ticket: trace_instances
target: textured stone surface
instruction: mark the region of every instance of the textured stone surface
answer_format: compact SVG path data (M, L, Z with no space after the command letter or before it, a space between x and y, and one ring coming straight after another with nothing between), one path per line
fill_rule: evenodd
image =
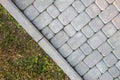
M64 44L63 46L59 48L60 53L65 57L67 57L74 51L70 48L71 47L67 45L69 44Z
M107 8L108 4L106 1L107 0L96 0L95 2L97 5L101 10L105 10Z
M58 33L63 27L63 26L58 19L56 19L52 22L51 23L49 26L51 30L55 33Z
M42 33L47 39L51 39L55 34L51 31L49 27L44 28L42 31Z
M73 50L74 50L81 46L87 39L81 32L79 32L75 34L75 36L68 40L68 43Z
M100 13L99 17L101 18L104 23L107 23L115 17L118 13L117 9L114 7L116 6L110 5L111 6L107 7L107 9Z
M74 51L67 59L68 62L73 66L77 65L79 62L83 60L85 56L80 49L78 49Z
M100 78L100 80L113 80L113 77L109 74L111 73L107 72L103 74Z
M95 64L96 66L96 62L97 63L102 59L102 55L97 51L94 51L94 52L87 56L84 60L84 61L90 68L94 66Z
M97 16L100 12L100 10L97 6L96 4L93 4L89 6L86 10L86 11L91 18L93 18Z
M68 9L61 13L61 14L58 18L61 22L63 25L68 25L66 24L70 23L70 20L71 22L73 18L74 19L76 15L77 17L77 13L73 7L69 7ZM69 14L69 15L68 16L68 14Z
M86 43L84 44L79 48L84 52L85 55L89 55L92 51L92 48Z
M120 47L119 47L117 48L113 51L113 52L115 56L119 59L120 59Z
M84 62L80 62L75 68L77 72L81 75L84 75L89 69L89 68Z
M22 10L23 10L35 1L33 0L13 0L18 7Z
M109 37L113 35L117 30L113 24L111 23L109 23L105 25L102 29L103 33L104 32L107 37Z
M112 21L114 25L115 25L117 29L120 29L120 19L119 21L120 17L120 13L119 15L115 17Z
M93 68L86 73L84 77L85 80L97 80L101 75L101 74L97 68L95 67ZM105 79L104 78L104 80L105 80ZM108 80L109 80L109 79L108 78Z
M110 67L114 65L117 61L117 59L112 53L110 54L103 59L107 66Z
M35 0L35 2L33 4L38 11L41 12L45 10L51 3L52 5L53 0Z
M115 2L113 3L118 10L120 11L120 0L115 0Z
M71 24L67 25L65 28L64 26L64 30L71 38L76 32L72 25Z
M52 20L51 16L45 11L46 12L44 12L37 17L33 22L37 27L40 31L42 29L49 24Z
M96 17L96 18L92 20L89 24L89 25L93 30L95 32L99 31L103 26L104 25L100 19L101 18Z
M39 13L35 7L31 5L32 6L27 7L24 12L24 13L31 21L35 19L39 14Z
M115 78L120 75L120 72L116 66L114 66L109 69L109 73Z
M108 70L108 68L106 64L105 65L104 61L100 61L96 66L100 71L102 73L103 73Z
M33 33L32 30L31 26L24 27L33 38L36 37L38 42L40 40L40 44L43 48L47 48L45 50L53 59L54 60L58 60L55 62L59 63L59 65L68 75L71 79L72 80L80 80L82 79L78 76L82 76L83 80L120 80L120 47L120 15L120 4L119 0L28 0L30 1L26 0L25 1L21 0L13 0L18 7L19 8L20 8L23 13L30 21L39 30L36 35L35 30ZM40 39L38 35L37 35L39 32L42 33L44 38L41 41ZM15 14L19 20L19 22L22 22L20 17L16 14ZM69 66L69 68L66 68L66 64ZM12 10L12 12L17 13L19 12L14 12L14 10ZM2 0L3 2L8 0ZM23 22L24 25L27 22ZM66 63L65 65L64 62Z
M90 17L87 15L88 14L84 12L79 15L74 19L73 20L71 23L76 30L78 31L82 28L90 21Z
M90 25L85 26L84 29L83 27L81 31L82 31L87 38L89 38L94 34L93 30L88 26Z
M95 0L81 0L86 7L93 3Z
M51 43L55 46L53 47L58 48L64 44L69 38L65 32L61 31L59 33L54 36L51 40Z
M57 8L53 5L52 5L47 8L47 12L54 18L56 18L60 13Z
M62 12L63 11L70 5L71 5L74 0L68 0L70 1L66 0L56 0L54 3L58 9Z
M88 44L94 49L98 48L107 38L106 37L100 30L99 32L98 32L88 40Z
M120 31L117 31L112 37L111 36L109 40L108 38L108 41L113 48L116 48L120 46Z
M84 4L79 0L77 0L71 5L78 11L76 12L81 13L85 8Z
M111 54L111 50L112 52L113 50L110 45L106 42L102 44L98 49L102 54L103 56L107 56L110 52Z

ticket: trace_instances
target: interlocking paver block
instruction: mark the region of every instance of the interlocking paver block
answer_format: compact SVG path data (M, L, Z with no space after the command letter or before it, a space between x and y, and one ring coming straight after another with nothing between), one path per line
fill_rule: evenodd
M59 48L59 52L65 57L67 57L74 51L67 45L69 44L64 44L63 46Z
M52 5L47 8L47 12L54 18L56 18L60 13L57 8L53 5Z
M112 3L114 0L106 0L108 3Z
M96 62L97 63L102 59L102 55L96 50L94 51L84 59L84 61L90 68L94 66L95 64L96 66Z
M95 0L81 0L86 7L93 3Z
M76 30L78 31L86 25L90 20L90 17L86 14L88 13L83 12L74 19L73 20L71 23Z
M119 21L120 17L120 13L119 15L115 17L112 21L112 23L117 27L115 28L120 29L120 19Z
M55 34L51 31L49 27L45 27L42 31L42 33L47 39L51 39Z
M112 53L108 55L103 59L107 66L110 67L114 65L117 61L117 58L112 54L114 53Z
M22 10L23 10L35 1L33 0L13 0L18 7Z
M115 2L113 3L118 10L120 11L120 0L115 0Z
M81 77L84 80L120 80L120 26L120 0L0 0L0 1L3 5L12 15L25 28L31 36L35 36L37 37L35 33L36 31L38 36L40 33L43 37L36 41L39 43L39 44L47 53L63 70L63 71L67 73L71 80L82 80Z
M119 59L120 59L120 47L116 48L115 48L113 52L115 56Z
M92 51L92 48L86 43L84 44L79 48L84 52L85 55L89 55Z
M94 49L98 48L107 38L106 37L100 30L99 32L98 32L87 41L90 46Z
M109 44L114 48L116 48L120 46L120 31L117 31L113 36L108 39Z
M76 31L70 23L69 26L68 24L65 28L64 26L64 30L71 38L76 32Z
M120 61L116 63L116 67L120 70ZM120 77L119 76L119 78L120 78Z
M81 75L84 75L89 69L89 68L84 62L80 62L75 68L77 72Z
M85 8L84 4L79 0L77 0L71 5L78 11L76 12L81 13Z
M91 18L93 18L97 16L100 12L100 10L97 6L96 4L93 4L89 6L86 10L86 11Z
M102 11L99 16L105 24L106 23L107 23L115 17L118 13L118 11L114 5L110 5L110 6L105 9L107 10Z
M87 39L81 32L79 32L75 34L72 38L68 40L68 43L73 50L74 50L81 46Z
M54 19L56 20L53 20L49 26L51 30L55 33L58 33L63 27L63 26L58 19Z
M91 29L89 25L85 26L84 29L83 27L81 31L82 31L87 38L90 38L94 33L92 29Z
M102 61L100 61L96 66L100 71L102 73L106 72L108 69L107 65Z
M111 50L112 52L113 50L110 45L106 42L102 44L98 49L102 54L103 56L107 56L110 52L111 54Z
M69 23L71 23L69 22L77 16L77 12L76 11L73 7L71 7L67 8L64 12L62 12L58 18L61 22L63 25L67 25Z
M120 72L116 66L111 67L109 70L108 70L111 75L115 78L119 76L120 74Z
M115 80L119 80L117 77Z
M89 72L85 74L84 79L87 80L97 80L101 75L100 71L95 67L91 69L88 71ZM105 78L104 80L106 80Z
M31 5L32 6L27 7L24 12L24 13L31 21L35 19L39 14L39 13L35 7Z
M104 25L102 21L101 21L99 17L97 17L93 19L89 24L90 26L93 30L95 32L99 31L103 26Z
M40 31L42 29L49 24L52 20L52 18L46 11L42 13L33 21L33 22Z
M63 11L70 5L71 5L74 0L56 0L54 3L57 8L62 12Z
M103 74L100 78L100 80L113 80L113 77L109 74L111 73L107 72Z
M107 4L106 0L96 0L95 2L97 5L101 10L105 10L108 6L108 2Z
M109 37L113 35L117 30L114 25L110 22L111 23L106 24L102 29L102 30L105 34L108 38Z
M35 7L39 12L43 12L51 3L52 5L53 0L35 0L35 2L33 4Z
M51 40L51 43L55 46L53 47L58 48L64 44L69 38L65 32L64 31L60 31L59 33L54 36Z
M73 66L77 65L79 62L83 60L85 56L80 49L78 49L74 51L67 59L68 62Z

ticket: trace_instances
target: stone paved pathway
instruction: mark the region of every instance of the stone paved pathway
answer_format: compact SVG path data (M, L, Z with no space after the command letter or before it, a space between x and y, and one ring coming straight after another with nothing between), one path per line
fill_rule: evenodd
M120 29L120 0L13 0L13 1L21 10L27 17L37 28L50 42L60 53L79 75L83 77L84 80L120 80Z

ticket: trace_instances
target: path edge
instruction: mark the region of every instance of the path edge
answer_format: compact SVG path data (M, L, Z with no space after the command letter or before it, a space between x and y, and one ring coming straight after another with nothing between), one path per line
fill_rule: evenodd
M40 46L53 60L53 61L57 63L57 64L67 75L71 80L83 80L78 74L68 63L60 54L47 39L38 31L35 27L24 15L16 6L11 0L0 0L0 5L1 3L3 7L13 16L16 20L26 31Z

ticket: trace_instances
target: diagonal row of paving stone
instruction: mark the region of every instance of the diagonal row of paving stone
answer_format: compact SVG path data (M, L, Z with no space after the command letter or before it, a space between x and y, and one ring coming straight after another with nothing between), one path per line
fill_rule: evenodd
M83 76L84 80L120 80L120 29L120 0L13 0L13 1L21 10L28 18L39 30L53 45L69 63L81 76Z

